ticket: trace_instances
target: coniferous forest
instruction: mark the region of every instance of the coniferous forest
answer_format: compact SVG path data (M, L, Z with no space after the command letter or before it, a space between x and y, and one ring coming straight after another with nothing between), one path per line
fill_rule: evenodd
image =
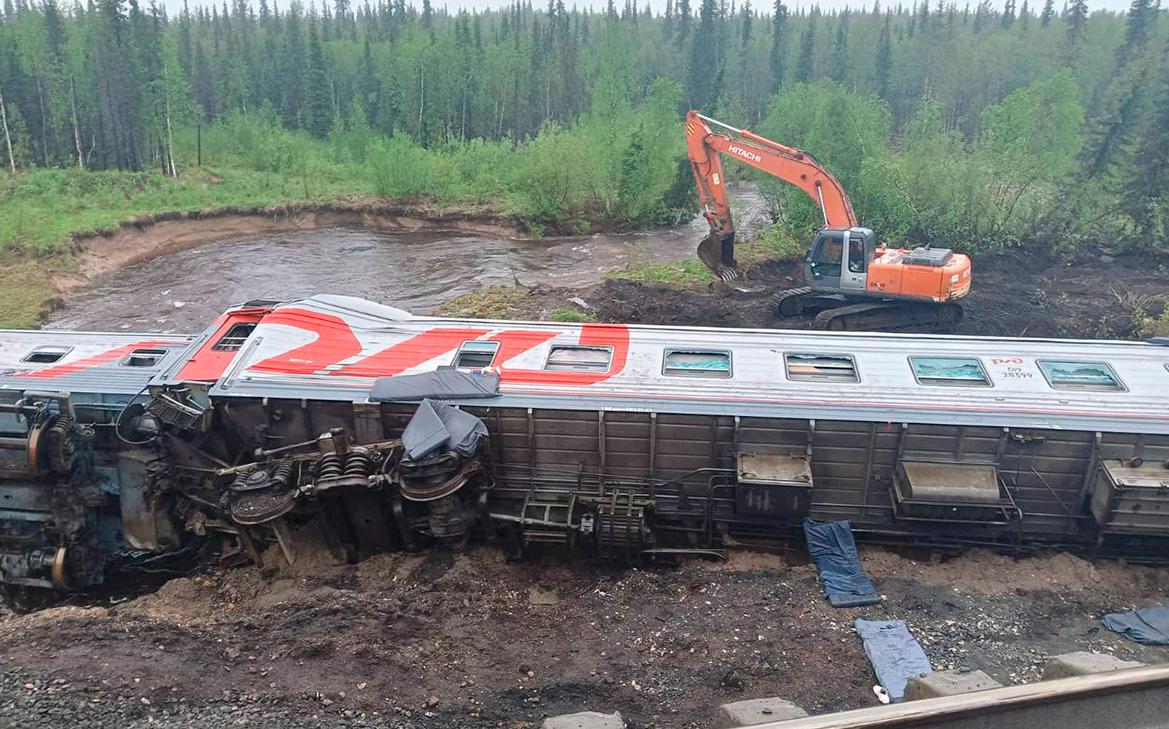
M669 0L663 13L629 0L600 11L518 2L503 9L476 13L403 0L336 0L333 6L258 0L185 8L177 15L132 0L4 0L0 45L2 196L0 235L8 247L45 248L59 243L63 226L103 220L101 208L116 211L328 197L350 194L474 201L533 221L645 225L674 220L693 203L680 116L689 107L809 151L843 180L864 223L886 236L978 251L1013 245L1077 246L1088 240L1131 249L1165 248L1169 219L1169 22L1155 0L1134 0L1128 13L1089 13L1085 0L1062 4L921 2L912 6L875 0L866 8L825 14L816 7L757 7L742 0ZM761 181L782 234L800 235L819 221L810 203L777 184Z

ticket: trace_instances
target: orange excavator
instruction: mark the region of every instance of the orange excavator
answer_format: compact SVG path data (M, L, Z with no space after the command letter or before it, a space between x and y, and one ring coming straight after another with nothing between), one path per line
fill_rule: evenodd
M805 286L776 293L774 303L777 315L784 317L814 315L814 329L859 330L951 327L961 320L962 309L957 302L970 292L972 267L968 256L947 249L883 247L872 230L860 226L848 196L838 180L807 153L769 140L748 130L735 128L690 110L685 123L688 154L711 233L698 246L699 259L724 282L739 279L735 257L735 236L721 159L723 154L802 189L822 210L825 226L817 231L805 257Z

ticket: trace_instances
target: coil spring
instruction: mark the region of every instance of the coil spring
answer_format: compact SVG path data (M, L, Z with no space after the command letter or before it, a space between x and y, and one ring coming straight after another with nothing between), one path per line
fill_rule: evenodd
M317 479L322 480L340 477L345 470L342 458L336 454L327 454L319 460L317 470Z
M345 466L344 473L345 477L366 477L372 474L374 465L372 457L368 453L362 452L353 452L349 456Z
M293 467L291 462L285 462L276 467L272 473L271 478L277 485L285 487L289 486Z

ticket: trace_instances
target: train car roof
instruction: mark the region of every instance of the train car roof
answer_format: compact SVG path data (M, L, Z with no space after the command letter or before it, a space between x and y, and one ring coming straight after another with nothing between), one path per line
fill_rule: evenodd
M398 309L350 297L322 295L274 306L256 322L211 389L212 396L364 401L377 378L425 372L461 364L470 369L485 365L501 373L500 398L455 402L513 407L570 408L889 422L939 422L989 426L1169 433L1169 406L1161 395L1169 384L1169 347L1137 342L869 333L839 333L586 323L527 322L417 317Z
M323 295L285 303L259 302L231 309L199 336L49 331L0 331L0 390L53 390L120 398L144 393L148 385L202 380L213 397L251 397L296 400L366 401L377 378L423 373L450 366L499 371L501 396L487 400L454 400L465 405L636 411L880 422L943 423L1007 427L1169 434L1169 404L1162 394L1169 385L1169 346L1135 342L870 333L840 333L587 323L525 322L424 317L352 297Z
M172 364L182 359L194 338L187 335L76 332L49 330L36 331L0 330L0 390L46 390L105 395L135 395L145 390L148 383Z

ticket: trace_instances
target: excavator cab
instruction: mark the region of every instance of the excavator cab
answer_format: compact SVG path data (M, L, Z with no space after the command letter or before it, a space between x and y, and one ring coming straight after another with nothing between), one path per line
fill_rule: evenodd
M809 285L819 290L850 290L865 291L867 284L869 263L874 259L878 244L876 234L870 229L859 227L824 227L817 232L805 257L805 278Z

